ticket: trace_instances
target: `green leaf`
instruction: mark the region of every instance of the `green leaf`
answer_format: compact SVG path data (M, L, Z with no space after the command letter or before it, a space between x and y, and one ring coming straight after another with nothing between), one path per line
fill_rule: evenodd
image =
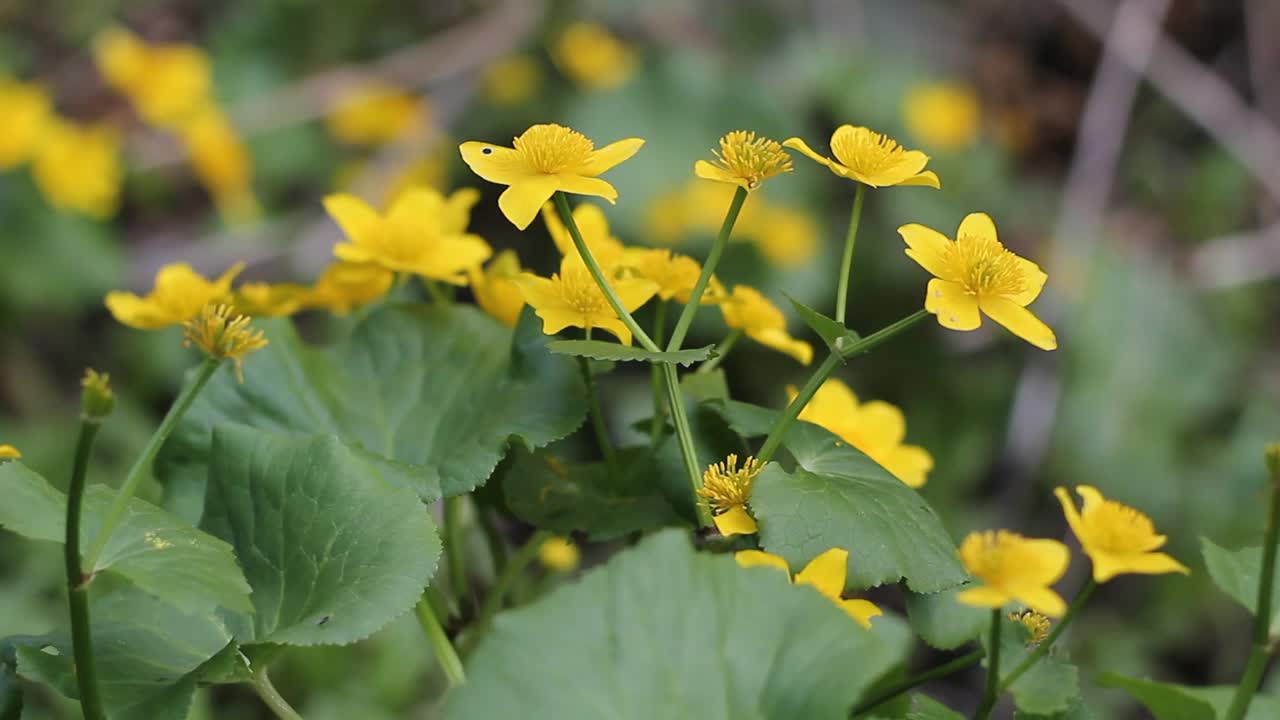
M1151 712L1155 720L1215 720L1216 714L1213 706L1206 700L1196 697L1181 686L1127 677L1114 673L1103 673L1096 679L1100 685L1124 690L1141 703Z
M1008 688L1018 709L1030 713L1048 715L1068 710L1078 699L1080 695L1078 669L1063 658L1055 649L1039 660ZM1011 671L1035 650L1035 645L1030 643L1031 633L1023 624L1001 616L1001 653L1000 666L1002 675ZM990 653L989 642L984 639L984 645Z
M125 578L142 589L193 613L210 612L217 606L248 612L252 607L248 597L250 589L229 545L136 497L128 502L124 516L97 562L96 572L110 571ZM65 539L66 496L25 465L17 461L0 463L0 516L0 525L26 538L62 543ZM91 544L113 501L115 492L103 485L89 486L82 507L81 550Z
M856 589L904 580L914 592L928 593L952 588L967 580L958 560L957 551L934 510L915 492L862 453L821 428L808 423L796 423L788 434L786 444L799 465L789 474L777 462L769 464L757 479L750 505L760 527L761 546L784 557L794 567L801 567L815 556L834 546L849 551L848 586Z
M403 464L419 495L427 502L468 492L487 481L514 436L532 450L568 435L581 424L586 414L585 390L575 361L548 353L535 317L512 332L473 307L398 305L376 311L355 329L348 341L330 349L307 348L287 321L263 322L271 345L246 359L244 384L238 383L230 367L221 369L196 401L163 451L159 471L168 482L203 483L212 429L225 422L247 425L266 431L308 435L338 435L345 443Z
M839 353L853 343L859 339L859 335L845 327L842 323L824 315L787 294L783 293L791 303L797 314L806 325L822 338L832 352Z
M1014 720L1095 720L1095 716L1078 697L1066 710L1049 714L1030 713L1019 709L1015 709Z
M942 650L955 649L980 636L989 626L990 611L965 605L956 600L956 595L967 587L963 586L935 593L925 594L906 592L905 603L908 620L913 630L930 646Z
M1236 686L1221 686L1199 687L1177 686L1185 693L1197 699L1208 703L1214 710L1218 718L1224 718L1236 693ZM1280 717L1280 697L1258 693L1252 699L1244 720L1273 720Z
M702 348L686 349L670 352L664 351L660 352L650 351L640 347L623 345L616 343L594 340L555 340L547 343L547 348L553 353L609 361L634 361L656 363L672 363L687 366L693 363L703 361L715 356L714 346L710 345Z
M567 465L557 457L546 452L532 453L516 450L512 464L505 474L502 486L508 508L521 519L537 527L563 534L582 532L597 540L609 539L638 531L648 531L681 522L681 518L667 501L655 480L658 470L654 463L652 450L646 448L621 448L617 457L618 472L612 475L603 462Z
M1228 550L1217 545L1206 537L1201 537L1202 551L1208 572L1218 588L1244 606L1251 614L1255 614L1258 595L1262 562L1262 547L1249 547L1236 550ZM1276 609L1272 614L1271 627L1280 627L1280 609ZM1280 557L1276 564L1280 570Z
M781 413L775 410L739 401L727 400L709 405L721 415L733 430L744 437L757 437L767 435Z
M468 664L468 682L447 695L445 715L453 720L487 720L504 717L557 718L561 720L696 718L700 720L843 719L863 689L904 658L911 638L900 621L890 617L875 618L872 630L863 630L830 601L808 587L792 585L774 568L741 568L729 557L694 553L682 531L668 531L650 537L570 585L563 586L536 603L500 616Z
M215 430L204 526L233 545L253 591L254 615L231 618L236 638L243 643L274 643L292 645L344 644L363 639L413 607L434 573L441 547L427 510L411 490L385 476L384 467L332 437L297 438L240 426L223 426Z
M926 695L919 693L914 693L911 697L911 707L904 720L964 720L964 716Z
M726 400L730 397L726 378L723 369L717 368L707 372L686 373L680 380L680 386L687 396L693 398L698 404L714 400Z

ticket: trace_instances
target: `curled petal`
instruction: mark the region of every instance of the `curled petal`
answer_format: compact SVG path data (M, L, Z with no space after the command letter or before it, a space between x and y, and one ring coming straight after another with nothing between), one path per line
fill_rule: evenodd
M601 174L633 156L646 143L643 139L631 138L615 142L593 151L584 164L577 168L575 174L593 177Z
M759 567L768 567L780 570L790 579L790 572L787 562L779 556L759 550L745 550L735 553L735 561L744 568Z
M721 534L726 536L755 534L758 530L756 522L743 506L735 506L727 511L713 517L713 521Z
M459 147L463 159L473 172L485 180L496 183L510 185L532 175L538 174L536 170L528 165L523 156L516 150L482 142L471 141L462 143Z
M616 202L618 194L615 188L609 183L599 178L568 174L562 174L558 176L559 182L558 189L567 193L601 197L612 203Z
M1029 310L1008 299L996 297L982 299L979 304L982 312L1017 336L1043 350L1051 351L1058 347L1054 332Z
M935 189L940 189L940 182L938 176L932 171L925 170L898 183L901 186L926 186Z
M946 280L955 281L960 279L951 269L946 259L948 249L952 241L940 232L919 224L912 223L899 227L898 232L908 246L905 253L927 271L936 277Z

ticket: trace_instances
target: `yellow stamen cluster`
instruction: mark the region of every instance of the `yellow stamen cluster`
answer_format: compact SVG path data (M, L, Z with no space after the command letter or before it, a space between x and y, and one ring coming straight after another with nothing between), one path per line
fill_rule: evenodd
M747 457L738 468L738 456L730 453L725 461L709 466L703 475L703 486L696 492L714 512L722 513L734 508L746 506L750 498L754 479L762 469L762 465L753 457Z
M996 238L968 235L962 235L953 243L946 246L946 261L952 268L960 283L969 294L979 296L1007 296L1018 295L1027 289L1027 278L1019 257L1007 249Z
M551 280L556 286L565 303L573 309L586 315L602 312L609 310L607 300L586 268L579 266L565 266L560 273L552 276Z
M907 150L894 140L886 135L869 130L861 132L833 135L831 147L833 153L842 164L865 175L871 175L889 168L901 161Z
M544 173L555 174L578 166L585 162L594 150L594 143L584 135L567 127L555 124L540 124L531 127L513 141L513 146L520 154L528 165Z
M720 138L720 150L713 150L717 164L731 175L744 181L747 189L755 189L765 179L779 174L793 172L792 161L780 143L765 137L759 137L752 131L733 131Z
M81 402L83 417L90 420L100 420L110 414L114 406L115 401L113 392L110 386L110 378L108 374L98 372L91 368L87 368L81 382L82 391L81 396Z
M234 360L238 379L243 383L243 359L248 355L266 346L268 342L261 330L250 327L251 317L235 314L232 307L225 304L209 304L204 307L198 316L183 323L185 346L196 346L213 358Z
M1012 621L1024 626L1028 632L1027 641L1028 646L1038 645L1046 639L1052 628L1052 621L1046 616L1031 609L1025 609L1020 612L1010 612L1007 617Z

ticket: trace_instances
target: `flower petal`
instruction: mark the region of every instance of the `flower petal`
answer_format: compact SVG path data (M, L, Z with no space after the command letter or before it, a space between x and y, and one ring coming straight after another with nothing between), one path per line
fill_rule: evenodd
M1025 307L1035 300L1040 294L1047 280L1047 274L1042 271L1037 264L1023 258L1018 258L1018 262L1027 284L1025 291L1009 297L1012 301Z
M812 362L813 350L809 343L792 338L786 331L772 328L763 329L749 329L745 332L753 340L792 357L802 364L807 366Z
M614 142L601 148L594 150L585 162L575 170L575 174L591 177L599 175L633 156L646 143L643 139L631 138Z
M347 193L331 194L323 199L323 204L326 210L353 243L363 244L376 232L383 220L375 210L361 199Z
M779 569L790 579L790 571L787 562L779 556L759 550L743 550L735 553L735 559L739 566L746 568L757 567L769 567Z
M1037 585L1050 585L1057 582L1065 573L1070 561L1070 552L1066 545L1056 540L1048 539L1024 539L1022 545L1024 566L1020 571L1020 576L1029 583Z
M120 291L112 291L105 296L105 305L116 320L124 325L138 329L157 329L182 321L171 318L158 307L155 303L149 302L133 293Z
M631 278L633 279L613 280L610 284L624 308L629 312L633 312L645 304L657 293L659 286L655 283L649 280L641 278Z
M978 212L967 215L962 221L957 232L957 238L964 236L971 236L977 238L988 238L994 240L999 240L993 220L985 213Z
M749 189L746 180L731 173L724 169L705 160L699 160L695 162L694 169L695 175L700 178L717 182L732 184Z
M1106 582L1117 575L1126 573L1141 574L1163 574L1175 572L1189 574L1191 570L1166 553L1139 553L1122 555L1106 553L1099 553L1092 557L1094 565L1094 580L1100 583Z
M938 176L932 171L925 170L898 183L899 186L925 186L940 190L940 182Z
M459 147L462 158L475 174L488 181L500 184L510 185L518 181L540 173L530 166L519 152L513 149L476 141L463 142Z
M616 202L618 194L615 188L608 182L598 178L566 173L558 174L559 184L558 189L566 193L602 197L612 203Z
M807 145L804 140L798 137L791 137L782 143L784 147L796 150L812 160L826 166L834 172L837 164L830 159L819 154Z
M919 224L912 223L899 227L898 232L908 246L905 253L927 271L936 277L952 282L960 279L952 270L946 258L952 241L940 232Z
M734 506L727 511L713 517L713 521L721 534L726 536L755 534L758 530L756 522L743 506Z
M881 609L872 602L862 599L849 599L839 601L840 607L851 617L863 627L869 629L871 626L870 618L882 615Z
M848 552L840 548L830 548L811 560L795 577L794 582L798 585L810 585L829 598L838 599L844 591L847 572Z
M936 315L940 325L953 330L967 331L978 328L981 323L977 299L965 292L964 288L957 283L935 278L928 283L925 305L925 309Z
M507 218L520 230L526 229L536 216L544 203L548 201L560 186L560 178L552 175L532 175L519 179L508 187L499 197L499 207Z
M1012 596L1031 609L1053 618L1061 617L1065 613L1066 603L1058 593L1047 587L1029 587L1018 589Z
M1088 537L1087 528L1070 495L1066 488L1059 487L1054 489L1054 494L1060 502L1065 517L1073 533L1083 546L1086 542Z
M1029 310L1008 299L998 297L982 298L979 303L982 312L1017 336L1043 350L1051 351L1058 347L1056 337L1052 330Z
M975 607L992 608L999 608L1009 602L1010 596L1002 591L988 586L979 586L961 592L956 595L957 602Z
M902 153L893 164L883 168L877 168L875 172L867 174L864 168L851 167L855 170L866 174L868 184L881 187L899 185L921 173L930 158L924 153L917 150L913 150Z
M601 317L598 316L590 318L594 328L605 330L616 336L623 345L631 346L632 342L632 334L629 328L619 319L615 317Z
M888 453L880 462L891 473L905 484L913 488L919 488L926 484L928 472L934 467L934 460L928 451L921 447L912 445L901 445Z
M398 194L387 213L387 221L416 228L428 223L434 224L443 213L446 204L440 193L432 189L423 187L412 187Z
M872 401L862 405L858 413L857 424L863 428L862 436L869 447L878 450L888 450L900 444L905 436L906 428L904 415L900 409L884 401Z

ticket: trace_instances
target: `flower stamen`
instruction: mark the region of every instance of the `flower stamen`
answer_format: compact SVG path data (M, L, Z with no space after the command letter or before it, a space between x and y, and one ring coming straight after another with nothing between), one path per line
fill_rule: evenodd
M197 346L210 357L218 359L230 359L234 361L238 380L243 383L243 359L248 355L266 346L268 342L261 330L250 326L251 318L245 315L233 315L234 309L227 304L211 304L205 306L197 317L183 323L184 333L184 346Z

